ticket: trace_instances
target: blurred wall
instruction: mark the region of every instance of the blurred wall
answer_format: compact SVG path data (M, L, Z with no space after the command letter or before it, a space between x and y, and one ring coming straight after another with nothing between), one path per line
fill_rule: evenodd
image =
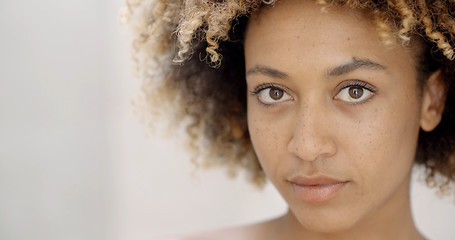
M132 114L131 99L138 91L139 82L131 77L128 31L120 26L118 11L123 4L121 0L76 1L36 0L23 1L1 0L0 6L0 240L52 240L70 239L143 240L202 231L209 229L261 221L284 213L286 206L271 185L261 191L247 184L242 175L234 180L227 179L223 170L199 171L195 173L188 157L177 142L156 136L147 138L144 128ZM413 206L419 227L431 239L455 239L454 221L455 207L449 199L438 200L419 182L413 185Z
M118 29L112 30L119 20L110 12L117 7L107 1L82 0L78 1L36 0L23 1L1 0L0 5L0 188L0 239L106 239L106 215L110 212L106 205L110 184L110 156L107 124L112 103L111 95L112 76L113 56L118 55L109 43L111 36L118 35Z

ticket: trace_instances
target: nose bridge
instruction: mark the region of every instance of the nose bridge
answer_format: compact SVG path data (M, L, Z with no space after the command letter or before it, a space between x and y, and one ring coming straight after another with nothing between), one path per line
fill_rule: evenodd
M332 156L336 151L336 143L334 142L333 133L330 129L332 125L330 115L326 108L321 104L313 104L306 100L299 108L295 117L293 133L288 145L288 151L303 160L309 161L313 161L322 156Z

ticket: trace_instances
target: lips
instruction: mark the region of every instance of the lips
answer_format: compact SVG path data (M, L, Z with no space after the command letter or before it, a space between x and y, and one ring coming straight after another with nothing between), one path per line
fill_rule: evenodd
M306 202L320 202L327 201L335 197L350 181L337 180L326 176L308 177L303 177L299 176L291 179L289 181L291 184L294 192L299 199Z

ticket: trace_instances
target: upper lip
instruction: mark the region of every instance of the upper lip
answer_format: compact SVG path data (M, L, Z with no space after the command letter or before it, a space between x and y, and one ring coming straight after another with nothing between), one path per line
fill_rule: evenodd
M328 185L348 182L349 181L340 180L332 178L327 176L321 175L317 176L313 176L309 177L301 176L294 177L288 180L290 182L294 184L305 186L307 186Z

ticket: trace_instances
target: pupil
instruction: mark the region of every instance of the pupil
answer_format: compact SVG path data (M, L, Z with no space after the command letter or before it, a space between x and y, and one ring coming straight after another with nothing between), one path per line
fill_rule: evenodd
M352 87L349 89L349 93L350 97L355 98L353 99L357 99L361 97L362 97L364 89L360 87Z
M277 100L281 99L284 93L283 90L276 88L274 88L272 87L269 93L270 97L275 100Z

